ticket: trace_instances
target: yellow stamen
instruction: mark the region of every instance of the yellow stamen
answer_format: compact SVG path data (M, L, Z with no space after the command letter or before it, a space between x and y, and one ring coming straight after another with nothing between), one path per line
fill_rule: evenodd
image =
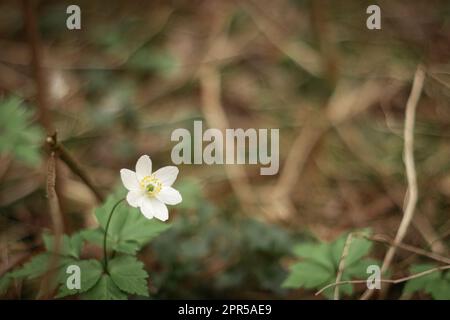
M150 196L155 196L160 192L162 185L161 181L152 175L144 177L140 182L140 185L143 190Z

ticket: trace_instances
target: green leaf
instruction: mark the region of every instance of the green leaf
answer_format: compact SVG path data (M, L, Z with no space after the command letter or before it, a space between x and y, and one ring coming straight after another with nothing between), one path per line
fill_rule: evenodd
M125 300L128 296L118 288L109 275L103 274L96 284L89 290L81 294L81 298L89 300Z
M366 239L354 237L353 236L350 246L348 254L345 260L346 266L350 266L354 263L358 261L369 253L372 247L372 242ZM347 234L337 239L334 243L332 247L332 252L334 261L337 266L340 261L347 237Z
M32 124L33 111L22 104L22 100L16 97L10 97L5 99L0 100L0 154L5 154L14 156L19 160L29 165L36 166L40 164L40 155L39 148L44 136L43 130L39 126Z
M34 279L39 277L49 270L53 254L46 252L34 256L31 260L26 263L20 268L12 272L11 276L15 278L21 278ZM57 263L53 269L59 269L60 267L72 262L77 261L72 258L68 257L59 256L56 261Z
M33 279L38 277L45 273L49 265L49 261L51 256L49 253L43 253L35 256L21 267L13 272L12 275L15 278L24 278Z
M66 235L63 235L61 243L61 247L58 253L63 256L67 256L72 257L78 259L81 252L82 245L83 241L82 234L78 233L70 237ZM54 236L48 234L44 234L43 239L45 247L49 252L54 252Z
M309 289L318 287L326 283L332 279L333 274L329 273L331 272L320 265L312 262L301 262L292 266L291 271L287 279L283 282L282 287L287 288L295 288L304 287Z
M108 247L117 251L129 254L133 254L161 233L169 228L170 224L164 223L154 219L147 219L140 213L138 209L130 207L126 202L122 202L116 209L111 220L108 232ZM108 218L113 207L121 197L114 195L109 197L105 203L101 207L96 210L96 215L102 230L105 230ZM91 240L95 240L97 244L102 245L103 240L103 236L99 236L98 232L93 232L89 233L84 233L84 237L90 238Z
M296 256L300 257L303 261L293 266L289 275L282 285L283 287L294 288L303 287L309 289L321 289L322 287L335 281L340 261L347 237L347 233L333 242L329 243L306 243L295 246L293 251ZM370 251L372 247L372 243L368 240L360 238L355 235L350 245L348 254L345 261L345 266L342 278L343 281L354 279L366 279L368 275L366 272L368 266L373 264L378 265L377 261L370 259L363 259ZM353 284L340 285L340 293L350 295L353 293ZM335 288L331 287L323 292L323 295L328 298L333 298ZM368 230L362 230L363 234L369 232Z
M354 279L367 279L369 275L367 272L367 268L371 265L379 265L379 261L378 261L374 259L367 258L361 260L357 263L353 263L352 265L348 266L345 267L343 275L348 275L348 276Z
M330 249L328 244L324 243L314 244L316 243L303 243L305 244L296 245L293 250L293 253L297 256L309 260L313 261L319 264L325 268L333 271L334 269L333 262L330 258Z
M351 296L353 293L353 288L352 284L341 284L343 285L339 285L339 292L341 296L344 295ZM335 288L334 286L324 290L322 293L326 298L330 300L334 299L334 294ZM341 279L341 281L346 281L350 280L349 278L344 275L343 275ZM336 278L330 279L329 283L334 283L336 279L334 279Z
M431 293L432 297L437 300L450 300L450 281L441 279L442 280L437 281L437 280L432 281L432 285L428 286L427 292Z
M59 298L80 293L85 292L92 288L99 280L102 275L103 271L103 266L99 261L95 260L81 260L70 264L77 265L80 269L80 289L69 289L67 285L67 281L71 274L67 274L66 271L69 264L66 264L60 271L60 277L59 281L61 284L58 293L56 297Z
M143 296L148 296L148 287L146 279L148 278L148 274L144 269L144 264L132 256L120 256L109 261L108 268L110 274L112 279L117 286L122 290L131 294L135 294Z
M429 274L409 280L406 284L404 288L404 293L413 293L422 290L426 291L428 283L432 281L440 278L440 277L438 272L434 272ZM410 267L410 273L413 274L419 273L437 267L433 264L417 264Z
M425 275L412 279L408 281L403 289L405 293L413 293L419 291L423 291L430 294L434 299L441 300L446 300L450 299L450 273L447 271L436 271ZM420 264L414 265L410 268L410 274L415 274L429 270L438 267L434 264Z

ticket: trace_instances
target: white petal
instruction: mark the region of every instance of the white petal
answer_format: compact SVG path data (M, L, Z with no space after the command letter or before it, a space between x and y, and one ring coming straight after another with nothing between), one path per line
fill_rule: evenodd
M162 221L166 221L167 220L169 216L168 213L168 209L166 205L162 202L157 199L153 198L148 198L150 199L153 210L153 216Z
M147 155L142 155L138 160L136 164L136 174L138 179L140 180L147 176L150 176L152 172L152 162L149 156Z
M122 182L126 189L132 191L136 190L140 190L140 186L138 180L137 180L135 172L132 171L128 169L121 169L120 172Z
M149 198L148 197L144 197L141 202L140 208L143 215L148 219L152 219L154 215L153 212L154 212L152 204Z
M126 197L126 199L130 206L135 207L139 207L143 199L144 196L145 198L145 194L140 190L138 191L129 191Z
M180 193L175 189L171 187L167 187L163 186L159 193L156 196L159 200L166 204L172 205L176 205L182 201L182 197Z
M154 176L162 182L163 186L169 186L169 187L173 184L177 177L179 171L177 167L173 166L166 166L155 171Z

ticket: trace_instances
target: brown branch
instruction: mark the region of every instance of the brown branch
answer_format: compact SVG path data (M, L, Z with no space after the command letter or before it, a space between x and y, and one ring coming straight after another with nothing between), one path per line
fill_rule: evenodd
M353 238L353 234L349 233L345 242L340 260L338 268L338 271L335 283L337 283L341 282L342 275L344 271L345 267L345 261L348 255L351 243ZM334 296L334 300L339 300L339 286L335 286Z
M421 277L434 272L438 271L442 271L448 269L450 269L450 265L445 265L447 266L443 266L434 268L402 278L391 280L393 279L380 279L381 284L382 283L387 283L396 284L417 278ZM325 290L331 287L347 284L356 284L367 283L367 280L346 280L348 281L343 281L332 283L322 288L314 294L318 295L320 294Z
M56 133L53 135L47 137L46 141L51 151L56 152L61 160L66 164L73 173L77 175L94 194L100 203L104 202L105 198L101 191L97 188L93 182L88 174L78 162L62 144L57 141Z
M55 152L52 151L48 159L47 170L47 182L46 187L49 209L53 227L54 236L52 256L49 263L49 268L42 281L42 284L39 296L44 298L48 298L51 291L54 271L58 264L60 248L61 249L63 231L63 221L58 198L55 188L56 180L56 157Z
M450 258L445 257L433 252L429 252L423 249L410 245L402 243L397 243L393 240L381 235L368 236L364 235L363 237L369 240L386 244L392 247L396 247L403 250L419 255L424 256L442 263L450 264Z
M425 77L425 71L421 64L419 65L415 73L412 89L406 105L406 109L404 133L404 160L406 171L408 187L407 194L407 201L402 220L396 234L395 243L401 243L413 218L418 196L418 191L416 177L416 172L414 160L414 135L415 115L417 106L422 90ZM381 268L381 272L384 273L389 267L396 253L396 246L391 246L386 254ZM364 299L369 299L374 291L372 290L367 290L362 297Z

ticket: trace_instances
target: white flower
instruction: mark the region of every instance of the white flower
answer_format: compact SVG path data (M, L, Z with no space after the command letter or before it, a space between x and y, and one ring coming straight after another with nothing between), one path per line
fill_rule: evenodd
M181 194L171 186L175 181L179 171L177 167L173 166L166 166L152 173L152 161L148 155L143 155L138 160L136 164L136 172L126 169L121 169L120 173L122 182L125 187L129 191L126 197L127 202L133 207L139 207L143 215L149 219L154 217L165 222L168 218L168 209L166 204L175 205L182 201Z

